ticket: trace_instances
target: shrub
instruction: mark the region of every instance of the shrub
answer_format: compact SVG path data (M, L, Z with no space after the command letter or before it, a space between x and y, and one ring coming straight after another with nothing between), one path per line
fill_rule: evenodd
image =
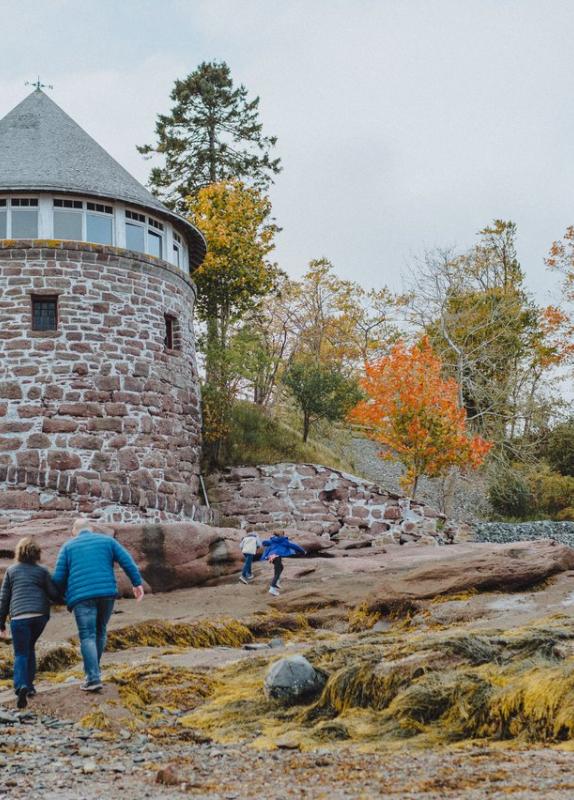
M555 519L559 521L574 521L574 507L567 507L558 512L555 516Z
M574 477L574 417L566 422L557 425L551 432L548 439L547 450L547 458L551 466L563 475Z
M527 516L531 510L532 497L528 483L520 472L507 466L507 468L496 470L490 481L488 491L489 501L494 511L502 516L521 517Z
M528 477L528 482L532 496L532 505L538 512L555 515L564 509L574 506L574 477L567 476L551 471L547 465L538 465L529 470Z

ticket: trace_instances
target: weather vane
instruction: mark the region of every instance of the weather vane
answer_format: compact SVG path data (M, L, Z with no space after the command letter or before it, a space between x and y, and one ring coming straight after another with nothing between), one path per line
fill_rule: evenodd
M27 86L34 86L37 90L41 90L45 88L52 89L53 89L53 86L51 85L41 83L40 77L38 76L36 81L32 82L26 81L25 84Z

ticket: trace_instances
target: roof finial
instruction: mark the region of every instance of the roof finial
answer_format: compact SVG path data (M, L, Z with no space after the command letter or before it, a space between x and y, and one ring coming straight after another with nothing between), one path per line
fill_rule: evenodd
M39 76L38 76L36 81L32 82L26 81L25 84L27 86L34 86L37 91L40 91L45 88L52 89L53 89L53 85L43 84L41 81Z

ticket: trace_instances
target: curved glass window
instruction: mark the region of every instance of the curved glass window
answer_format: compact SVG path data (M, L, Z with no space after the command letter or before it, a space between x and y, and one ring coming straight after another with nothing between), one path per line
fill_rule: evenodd
M11 201L11 237L15 239L31 239L38 238L38 200L34 198L13 198Z
M54 212L54 237L58 239L77 240L83 240L83 202L66 198L57 198L53 200Z
M44 193L35 197L20 197L6 193L0 200L0 239L51 239L89 242L106 245L116 245L160 259L165 259L185 271L188 263L187 248L183 236L178 233L170 222L165 222L134 209L127 208L121 203L83 199L68 195L61 196Z
M125 213L126 217L126 248L136 251L149 254L157 258L163 258L164 248L164 225L159 221L140 213L127 209Z
M158 258L162 258L162 236L155 232L150 230L148 233L148 246L149 254Z
M86 237L87 241L102 244L113 244L113 229L112 218L101 215L88 212L86 216Z

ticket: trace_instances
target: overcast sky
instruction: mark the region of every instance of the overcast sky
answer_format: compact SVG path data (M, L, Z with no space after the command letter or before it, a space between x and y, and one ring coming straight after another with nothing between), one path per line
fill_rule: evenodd
M0 0L0 116L7 112L30 91L23 84L37 75L55 86L50 96L140 180L146 182L149 166L136 151L134 145L151 142L156 112L167 112L172 81L189 73L203 60L227 60L235 80L245 84L252 96L259 94L265 132L279 136L277 151L284 168L272 191L275 214L282 229L276 259L292 276L300 275L310 258L330 257L339 273L368 285L400 287L400 276L411 258L425 249L444 245L471 246L476 232L496 216L516 221L519 232L519 253L531 286L542 300L550 283L542 261L549 246L574 220L574 138L573 59L574 1L565 0L120 0Z

